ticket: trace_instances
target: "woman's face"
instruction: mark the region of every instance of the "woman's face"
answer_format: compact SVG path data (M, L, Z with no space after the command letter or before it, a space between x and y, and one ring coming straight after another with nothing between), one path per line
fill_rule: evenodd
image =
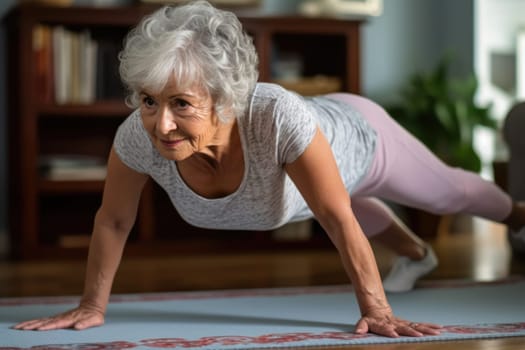
M215 136L219 126L219 120L215 114L211 97L201 88L190 88L183 91L178 88L175 81L171 79L163 90L159 94L148 93L148 91L142 91L140 96L141 100L140 109L142 119L144 126L152 140L153 144L162 156L171 160L180 161L188 158L198 152L206 152L207 147L214 145L217 141Z

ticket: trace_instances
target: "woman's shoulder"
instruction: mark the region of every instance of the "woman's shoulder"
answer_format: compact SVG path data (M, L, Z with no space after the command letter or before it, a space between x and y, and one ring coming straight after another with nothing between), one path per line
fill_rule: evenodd
M136 170L144 173L149 165L148 160L152 153L153 147L142 122L139 110L135 110L124 120L118 128L114 139L113 144L116 152L124 163ZM147 163L147 166L143 165Z
M270 83L257 83L252 95L249 111L244 117L240 119L242 126L251 137L263 141L275 138L274 133L285 123L287 119L292 120L290 116L297 112L297 108L293 108L295 103L292 101L296 98L293 93L276 84Z
M260 82L256 84L253 95L256 98L262 99L267 101L270 100L276 102L280 100L298 96L296 93L286 89L278 84L267 82Z
M272 83L258 83L253 93L251 106L252 112L258 113L257 112L269 115L274 115L278 112L282 112L288 110L291 112L297 109L297 105L304 104L304 100L301 96L294 92L286 89L279 85Z
M273 131L289 125L293 129L293 125L314 121L314 111L304 97L294 92L272 83L258 83L253 94L250 110L248 114L248 123L259 131L263 128L268 128Z
M141 117L140 110L136 109L129 114L119 126L117 132L117 136L122 139L127 139L131 138L139 140L143 142L147 140L147 133L143 125Z

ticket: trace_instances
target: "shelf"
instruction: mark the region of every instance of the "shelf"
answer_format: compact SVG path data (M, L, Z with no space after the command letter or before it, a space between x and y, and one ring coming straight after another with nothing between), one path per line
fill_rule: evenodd
M38 106L38 113L43 117L48 117L50 116L55 117L59 116L76 118L74 117L108 117L112 118L117 117L124 117L130 114L133 111L128 107L127 107L123 101L115 100L111 100L109 101L99 101L95 103L83 105L71 104L61 105L46 103L44 103Z
M288 89L296 92L302 95L307 96L311 96L324 94L333 93L341 91L342 85L340 78L334 77L317 76L315 77L303 77L296 79L275 79L272 81Z
M79 194L84 193L88 194L95 193L102 193L104 185L104 181L96 180L80 180L62 181L58 181L46 179L41 179L38 185L39 191L43 194L51 195L58 194Z
M21 16L28 20L38 21L42 23L57 24L75 26L108 26L114 28L127 28L138 22L142 16L151 11L153 7L137 6L110 7L106 9L98 8L94 6L71 6L67 7L49 6L36 3L23 3L14 9L13 15L17 16Z

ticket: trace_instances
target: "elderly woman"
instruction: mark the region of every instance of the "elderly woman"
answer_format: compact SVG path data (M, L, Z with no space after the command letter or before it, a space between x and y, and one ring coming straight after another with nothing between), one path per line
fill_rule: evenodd
M14 328L28 330L46 330L62 328L83 329L103 324L111 288L127 237L134 222L142 188L150 176L166 191L179 214L191 224L207 228L265 230L276 228L286 223L315 217L332 240L354 287L362 315L355 328L356 333L372 332L389 337L439 334L439 326L426 323L413 323L395 317L388 303L368 239L372 236L401 255L384 284L392 291L411 290L416 280L434 268L437 262L431 248L409 231L375 196L438 213L465 212L509 224L514 229L524 231L525 207L516 204L494 185L473 174L447 167L400 127L377 105L363 98L348 94L304 98L273 84L257 83L257 56L251 40L243 31L238 19L231 13L218 10L205 2L198 1L181 7L165 7L148 16L129 35L121 55L120 74L130 91L129 104L137 108L119 128L108 161L108 171L102 204L95 217L84 292L79 307L56 316L24 322Z

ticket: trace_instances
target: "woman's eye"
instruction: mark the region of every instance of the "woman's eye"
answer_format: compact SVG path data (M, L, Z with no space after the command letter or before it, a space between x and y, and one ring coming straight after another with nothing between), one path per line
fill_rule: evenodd
M155 105L155 101L150 97L148 96L144 96L142 100L143 105L147 107L153 107Z
M179 109L185 109L191 106L190 105L187 101L186 101L182 99L175 99L174 102L174 106Z

